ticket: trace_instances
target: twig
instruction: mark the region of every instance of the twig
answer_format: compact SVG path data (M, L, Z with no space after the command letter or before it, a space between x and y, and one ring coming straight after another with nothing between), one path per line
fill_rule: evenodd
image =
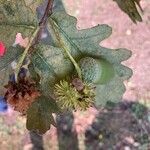
M54 0L48 0L48 2L47 6L45 10L45 12L42 18L41 19L40 23L39 21L39 26L45 26L47 19L48 15L51 15L52 13L53 4Z
M70 51L69 47L63 42L65 41L63 41L61 36L62 36L59 32L59 28L57 24L51 19L50 23L51 25L52 30L53 30L55 35L58 42L61 46L61 47L66 53L69 58L73 64L77 72L79 78L82 80L82 74L81 70L79 66L71 54Z
M38 26L31 37L29 42L26 48L25 49L25 50L22 55L21 58L20 58L18 63L17 66L15 73L15 80L17 81L18 74L22 65L25 58L28 52L28 51L32 45L32 44L34 40L37 35L38 31L39 33L40 27Z
M52 12L53 4L54 0L48 0L48 1L44 14L39 23L40 29L37 35L35 42L35 44L37 44L41 37L41 35L43 31L44 27L45 28L48 16L52 14Z

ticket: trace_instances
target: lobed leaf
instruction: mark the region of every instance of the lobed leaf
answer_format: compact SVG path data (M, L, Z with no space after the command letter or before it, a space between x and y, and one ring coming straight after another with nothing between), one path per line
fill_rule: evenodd
M23 36L28 37L31 35L34 30L35 26L36 28L37 22L36 15L33 14L31 10L27 7L26 6L24 1L22 0L0 0L0 41L4 41L2 42L5 43L6 48L6 52L4 56L2 57L0 57L0 70L1 82L5 81L9 79L10 69L7 68L11 67L8 65L15 60L22 54L23 50L22 48L18 47L15 48L11 46L14 44L17 32L18 33L22 33ZM3 85L5 84L1 83L0 88L0 93L2 93ZM7 74L7 76L4 75Z
M114 77L111 81L106 84L100 84L96 85L96 102L97 106L104 105L109 101L113 101L114 102L119 101L122 97L123 93L125 92L125 88L123 82L123 81L128 79L132 76L132 71L128 68L122 65L121 62L128 59L131 55L131 51L130 51L126 49L111 49L100 46L99 43L103 40L109 37L112 32L111 30L113 30L107 25L98 25L89 29L77 30L76 26L77 22L76 18L73 17L69 15L64 12L54 12L49 19L48 29L51 34L55 43L55 46L61 48L64 53L64 49L60 43L64 43L64 47L68 49L74 58L74 59L78 60L81 57L90 57L99 59L103 59L112 64L114 71Z
M34 29L37 24L37 19L35 14L33 14L31 10L27 7L26 6L23 0L18 0L20 1L14 0L7 1L5 0L0 0L0 41L2 41L6 44L7 48L12 45L13 45L14 41L15 41L15 37L18 32L22 33L23 36L28 37L31 35Z
M53 119L52 113L56 111L57 110L57 106L54 106L54 102L51 102L54 100L50 99L46 98L48 97L42 96L40 97L39 97L37 101L34 102L28 110L27 113L27 121L26 125L28 130L32 130L37 132L41 134L43 134L48 130L50 129L51 124L55 126L56 126L55 124L54 117Z

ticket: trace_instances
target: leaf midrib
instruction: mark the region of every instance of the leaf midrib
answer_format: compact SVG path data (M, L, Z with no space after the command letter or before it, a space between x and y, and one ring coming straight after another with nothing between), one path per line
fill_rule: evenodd
M48 70L52 71L55 76L56 76L56 74L54 70L53 70L51 65L48 63L47 62L41 54L37 51L34 52L38 55L36 56L39 56L44 63L45 65L46 63L46 66L50 69Z
M58 25L56 20L54 18L50 18L55 24L61 32L65 37L70 44L76 49L80 52L83 53L79 50L81 49L73 42L65 31Z

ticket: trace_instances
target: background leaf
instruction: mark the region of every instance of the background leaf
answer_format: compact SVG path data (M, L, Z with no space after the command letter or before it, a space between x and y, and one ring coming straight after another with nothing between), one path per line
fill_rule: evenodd
M142 10L141 6L140 5L140 0L115 0L113 1L117 1L116 2L121 10L127 14L134 23L138 22L136 21L142 22L142 17L140 16L140 12L139 14L137 7L136 6L136 3L141 10Z

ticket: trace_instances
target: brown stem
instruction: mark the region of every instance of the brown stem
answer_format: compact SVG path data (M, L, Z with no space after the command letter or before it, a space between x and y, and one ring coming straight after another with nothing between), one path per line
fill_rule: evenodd
M53 2L55 0L48 0L48 3L43 16L41 19L40 23L38 24L41 26L45 26L47 19L48 15L51 15L52 14Z
M48 16L52 14L52 12L53 4L54 0L48 0L48 1L44 14L39 23L40 29L35 40L34 46L36 44L37 44L41 37L41 35L45 26L46 26L46 24Z
M15 74L16 82L17 80L18 74L22 65L23 62L25 58L31 47L34 47L35 44L37 44L41 36L41 34L45 26L47 21L48 15L51 15L52 13L53 1L55 0L48 0L48 3L43 16L40 22L38 27L37 27L30 40L29 43L24 52L22 55L22 56L19 61L17 67Z

